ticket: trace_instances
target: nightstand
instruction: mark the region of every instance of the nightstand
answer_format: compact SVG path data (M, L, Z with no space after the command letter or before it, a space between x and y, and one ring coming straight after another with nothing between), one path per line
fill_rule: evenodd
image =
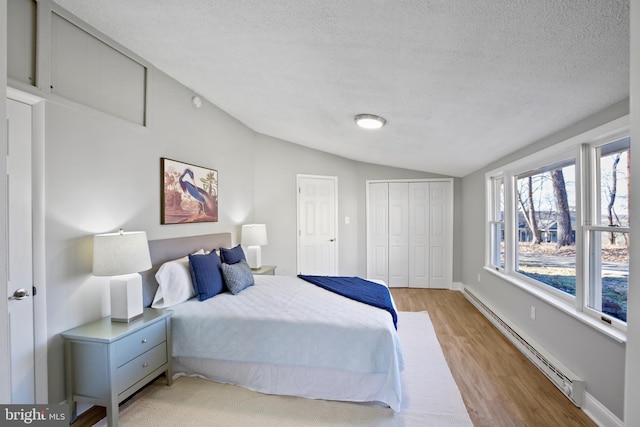
M251 270L254 275L275 275L275 271L277 267L278 266L267 265L263 265L259 268Z
M118 426L118 404L164 372L166 376L168 385L172 385L170 317L173 311L145 308L143 316L129 323L112 322L109 316L67 331L61 334L65 341L65 359L67 400L71 409L71 421L77 418L77 402L84 402L106 407L109 427Z

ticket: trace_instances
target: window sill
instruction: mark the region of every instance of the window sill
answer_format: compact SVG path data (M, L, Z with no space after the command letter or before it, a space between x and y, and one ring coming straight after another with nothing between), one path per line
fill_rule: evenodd
M505 273L498 271L485 265L484 269L503 280L512 284L533 296L545 302L607 336L617 342L625 344L627 340L626 332L610 326L587 314L577 311L575 307L568 303L552 296L538 288Z

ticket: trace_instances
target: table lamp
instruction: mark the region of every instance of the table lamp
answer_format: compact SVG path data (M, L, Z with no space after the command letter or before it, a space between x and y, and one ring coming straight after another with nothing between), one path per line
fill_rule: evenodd
M267 233L265 224L248 224L242 226L242 232L241 245L247 248L247 262L252 269L258 269L262 266L261 259L261 246L267 244Z
M146 232L125 232L121 230L116 233L94 235L93 274L97 276L111 276L110 285L111 307L111 322L129 322L142 316L143 310L142 280L139 272L152 268Z

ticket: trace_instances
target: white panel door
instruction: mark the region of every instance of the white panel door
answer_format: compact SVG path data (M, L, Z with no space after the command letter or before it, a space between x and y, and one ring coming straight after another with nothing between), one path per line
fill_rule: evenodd
M429 187L431 185L427 182L409 182L409 287L429 288L429 213L430 208L429 199Z
M8 121L8 151L7 155L8 209L8 283L10 348L11 366L7 368L10 375L11 391L11 403L18 404L35 403L34 313L32 292L33 284L32 249L32 220L31 155L32 137L31 133L32 115L31 106L9 99L7 103Z
M408 211L409 207L408 202L408 183L404 182L389 182L389 251L388 266L389 274L388 285L392 287L407 287L409 283L409 269L408 264L409 242Z
M388 217L389 204L388 200L389 194L389 184L385 182L379 183L370 183L368 189L368 242L367 255L368 259L367 266L367 278L374 280L382 280L388 284L389 233L389 215Z
M298 176L298 273L312 275L337 275L338 268L337 263L337 177Z
M451 182L430 182L429 207L429 230L430 238L429 269L430 273L429 282L429 287L450 289L452 282L452 205Z

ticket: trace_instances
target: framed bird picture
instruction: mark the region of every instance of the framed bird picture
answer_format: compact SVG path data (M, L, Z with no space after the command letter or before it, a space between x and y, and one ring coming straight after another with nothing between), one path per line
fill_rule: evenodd
M212 169L185 163L166 158L161 158L161 189L161 224L175 224L205 222L218 222L218 172Z

